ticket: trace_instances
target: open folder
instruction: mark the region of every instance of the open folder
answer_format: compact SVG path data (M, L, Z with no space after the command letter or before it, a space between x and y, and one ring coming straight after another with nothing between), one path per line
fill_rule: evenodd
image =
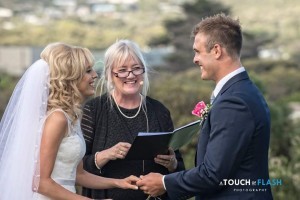
M177 150L181 147L186 144L190 141L192 137L200 131L200 120L198 120L183 126L176 129L172 132L142 132L138 133L138 135L135 139L125 159L138 160L153 160L157 155L162 154L168 154L168 147L172 147L173 150Z

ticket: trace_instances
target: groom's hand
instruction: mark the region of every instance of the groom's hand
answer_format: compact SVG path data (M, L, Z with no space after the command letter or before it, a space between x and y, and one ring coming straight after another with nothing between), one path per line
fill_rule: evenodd
M159 196L165 193L166 192L163 185L163 180L162 182L163 175L162 175L158 173L150 173L144 176L140 176L140 180L136 182L136 184L140 189L144 191L145 194L148 194L152 196L153 197Z

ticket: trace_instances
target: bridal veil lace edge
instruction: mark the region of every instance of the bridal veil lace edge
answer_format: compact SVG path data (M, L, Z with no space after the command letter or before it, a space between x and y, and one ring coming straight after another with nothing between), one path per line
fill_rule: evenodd
M44 121L46 115L49 90L49 66L44 60L40 59L31 65L24 74L17 84L6 108L0 123L0 186L1 190L0 195L0 199L33 199L34 191L32 190L37 190L39 183L39 176L40 172L39 167L39 151Z

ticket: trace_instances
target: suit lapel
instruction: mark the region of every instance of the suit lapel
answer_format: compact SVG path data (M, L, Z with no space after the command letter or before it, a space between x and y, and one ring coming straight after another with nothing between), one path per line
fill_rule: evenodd
M198 146L196 151L195 160L195 166L200 163L203 162L203 159L206 152L206 147L209 140L210 134L210 127L208 124L204 124L207 119L205 120L204 120L202 125L201 128L201 132L198 139ZM239 81L249 79L249 77L246 71L245 71L236 75L227 81L218 94L215 99L213 103L214 104L218 102L218 97L220 96L228 89L234 84Z

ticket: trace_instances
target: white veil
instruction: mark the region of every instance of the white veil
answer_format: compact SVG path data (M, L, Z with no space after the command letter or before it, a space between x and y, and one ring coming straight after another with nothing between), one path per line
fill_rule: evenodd
M28 200L33 199L33 188L37 189L39 182L39 151L43 125L43 121L46 114L47 105L49 90L49 69L48 65L44 60L40 59L30 66L18 83L14 90L0 123L0 200L21 199Z

